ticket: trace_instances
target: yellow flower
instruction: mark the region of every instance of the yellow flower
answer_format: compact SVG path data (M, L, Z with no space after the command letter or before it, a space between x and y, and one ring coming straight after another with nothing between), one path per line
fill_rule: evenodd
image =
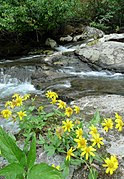
M60 100L58 100L58 108L62 109L66 108L66 103L64 101Z
M12 109L17 106L17 103L15 99L13 99L11 103L11 106L10 106Z
M24 111L21 111L17 112L17 113L21 121L23 117L26 116L27 116L26 113L26 111L22 112Z
M76 130L76 136L77 138L82 137L83 133L83 132L82 128L80 128Z
M62 135L63 135L64 131L62 127L57 127L56 131L56 135L57 135L60 140Z
M124 125L123 121L118 119L116 119L115 122L117 123L115 127L116 129L117 127L118 131L122 131L122 129Z
M31 95L29 94L27 94L23 96L22 99L24 101L30 98Z
M113 122L111 118L107 118L109 119L104 119L104 123L103 121L102 126L104 126L104 129L107 133L109 129L113 129Z
M52 99L53 100L49 103L53 104L57 103L56 97L54 97L50 99Z
M92 136L97 134L98 132L97 128L92 124L89 128L91 131L88 133L91 134Z
M76 106L74 106L74 110L76 114L80 113L80 107Z
M2 110L1 113L4 118L8 119L12 114L12 112L10 110L6 109L4 110Z
M52 163L52 167L58 169L56 170L60 170L60 166L58 166L60 165L56 166L53 164Z
M116 113L115 112L116 121L115 119L116 124L115 128L119 129L118 130L118 131L122 131L122 129L124 125L124 123L121 116Z
M15 93L12 97L12 98L16 98L20 96L19 94Z
M5 104L5 107L11 106L12 102L11 101L7 101Z
M72 120L71 122L68 118L66 121L62 121L63 124L65 124L61 127L65 130L63 131L67 131L70 132L70 129L72 129L74 125L72 122Z
M74 139L74 140L77 144L78 145L77 148L81 148L81 149L86 147L87 141L85 138L80 137L79 139Z
M22 104L22 99L19 95L15 100L16 104L16 106L21 106Z
M73 114L73 111L71 107L67 107L65 111L65 115L69 117Z
M122 120L122 116L121 116L117 113L115 113L115 118L118 119Z
M44 108L43 106L39 106L38 108L38 112L42 111Z
M51 97L52 95L52 91L47 91L46 94L47 99L48 98L53 98Z
M103 167L107 167L106 172L106 173L110 173L111 176L116 169L117 169L119 164L118 165L118 161L116 157L117 156L111 156L110 158L107 158L103 161L105 161L105 164L103 164Z
M90 140L93 142L92 146L95 146L97 143L98 148L100 148L100 145L104 145L103 140L102 142L103 138L102 136L101 138L99 134L97 134L92 137L94 138Z
M88 160L89 156L89 155L94 156L96 155L92 152L96 151L96 149L91 146L85 146L87 147L80 149L84 152L81 153L81 157L82 156L86 155L86 160Z
M74 156L73 151L76 149L72 149L72 146L67 152L66 160L69 160L70 161L71 156Z
M52 98L58 98L58 94L54 92L51 91L47 91L46 93L46 97L51 99Z

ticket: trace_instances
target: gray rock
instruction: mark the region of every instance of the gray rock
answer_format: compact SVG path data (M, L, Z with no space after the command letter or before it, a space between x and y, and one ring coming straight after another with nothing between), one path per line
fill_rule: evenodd
M69 35L65 37L61 37L60 40L62 42L66 41L67 42L71 42L73 38Z
M53 48L57 47L57 45L56 41L50 38L47 38L45 42L45 45L50 47Z
M120 115L124 116L124 96L116 95L100 95L96 96L86 96L74 101L70 104L75 105L76 105L80 106L82 111L83 111L85 116L88 117L89 115L89 117L93 116L93 114L97 111L95 110L99 110L100 114L105 117L110 117L114 116L115 112L119 113Z
M99 40L100 42L111 41L124 41L124 33L120 34L114 33L113 34L105 35L101 38Z
M76 54L77 54L81 57L85 57L88 63L94 64L98 66L104 68L102 69L107 69L111 70L114 69L116 71L120 72L124 72L124 43L118 42L109 41L109 42L98 43L97 45L89 46L86 47L82 49L76 50Z

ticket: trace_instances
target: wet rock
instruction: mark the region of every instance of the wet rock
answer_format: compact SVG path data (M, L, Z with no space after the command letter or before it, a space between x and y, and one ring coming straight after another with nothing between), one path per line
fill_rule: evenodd
M101 38L99 40L100 42L111 41L124 42L124 33L120 34L114 33L113 34L105 35Z
M58 55L53 55L46 58L47 59L43 58L46 63L42 63L38 65L36 71L32 74L31 79L32 79L32 83L36 88L44 90L44 89L49 90L47 89L56 90L61 93L61 90L65 90L65 93L67 93L67 91L64 89L69 89L71 86L70 87L70 83L72 80L72 75L75 76L72 74L67 73L67 71L70 72L80 71L84 70L85 71L91 71L91 69L87 64L80 61L74 54L75 53L68 53L66 54L58 53Z

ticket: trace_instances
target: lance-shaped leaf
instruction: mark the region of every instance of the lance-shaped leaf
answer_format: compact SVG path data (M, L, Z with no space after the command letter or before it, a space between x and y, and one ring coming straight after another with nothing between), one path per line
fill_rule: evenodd
M1 155L8 160L9 163L12 163L17 162L24 166L25 164L26 166L26 157L24 152L17 146L15 142L2 128L1 126L0 128L0 145Z
M34 135L32 142L30 146L30 149L28 153L27 160L27 164L29 170L34 164L36 157L36 138Z

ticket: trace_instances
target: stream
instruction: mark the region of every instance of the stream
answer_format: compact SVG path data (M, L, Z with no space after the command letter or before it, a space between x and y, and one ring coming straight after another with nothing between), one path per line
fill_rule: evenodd
M0 98L3 99L8 97L15 93L22 93L20 94L30 93L42 95L46 90L54 90L61 93L67 96L71 95L71 97L78 98L82 96L101 94L115 94L124 95L124 74L120 73L116 73L108 71L94 71L89 67L78 60L72 61L72 59L67 63L61 65L62 61L56 61L51 65L42 63L42 58L45 58L41 55L30 56L24 57L18 59L2 61L0 63ZM44 76L44 73L46 74L49 76ZM36 67L39 65L40 68Z

